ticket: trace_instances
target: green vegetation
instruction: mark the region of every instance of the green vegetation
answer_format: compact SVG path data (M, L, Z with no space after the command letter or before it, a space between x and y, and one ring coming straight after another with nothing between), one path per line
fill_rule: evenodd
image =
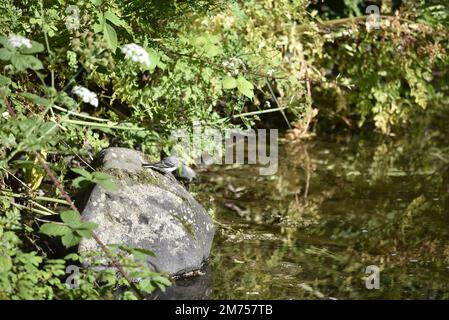
M82 221L69 196L86 184L97 183L108 189L115 187L106 173L90 172L88 163L97 152L108 146L132 147L154 157L162 150L168 152L171 146L170 133L177 129L192 129L192 121L201 121L204 126L223 128L264 126L267 118L276 119L282 128L291 128L290 137L299 140L314 131L325 134L342 130L349 130L369 134L376 132L387 137L434 123L446 110L448 94L448 47L449 7L445 1L420 0L413 6L390 0L379 1L382 14L380 28L367 28L363 1L340 1L339 7L329 10L304 0L194 1L103 0L75 1L57 0L21 1L3 0L0 8L0 299L55 299L138 298L170 284L166 277L147 270L142 255L152 254L136 248L105 248L91 255L101 255L122 274L117 278L113 269L81 269L80 286L74 290L65 285L66 267L72 264L81 266L88 257L72 253L57 254L48 249L49 236L61 238L64 247L74 247L82 237L95 237L95 226ZM118 285L126 289L118 297L115 292ZM147 279L136 284L129 283L131 278Z

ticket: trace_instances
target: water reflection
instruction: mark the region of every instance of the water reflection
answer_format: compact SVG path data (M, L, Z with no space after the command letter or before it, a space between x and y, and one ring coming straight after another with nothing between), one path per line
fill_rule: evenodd
M259 176L255 166L226 167L218 165L202 176L201 202L214 207L219 227L212 252L212 265L214 273L212 298L237 299L359 299L372 298L395 299L417 298L422 299L449 299L449 287L449 174L447 149L436 147L435 140L430 136L415 140L393 140L386 142L352 141L341 143L317 141L309 142L283 142L279 150L280 159L278 173L274 176ZM380 269L380 290L368 290L365 285L365 267L376 264Z

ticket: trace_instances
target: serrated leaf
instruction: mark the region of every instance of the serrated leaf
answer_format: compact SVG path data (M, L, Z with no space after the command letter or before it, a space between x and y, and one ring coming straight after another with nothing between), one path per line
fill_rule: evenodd
M95 6L99 6L102 2L104 0L91 0L90 2Z
M90 179L87 179L83 177L76 177L72 182L72 186L76 188L83 188L88 186L93 183L92 182Z
M158 275L157 275L153 277L153 280L166 286L171 286L171 284L170 280L162 276Z
M67 260L78 261L82 262L83 258L79 255L76 253L71 253L67 255L64 258L64 260Z
M12 264L11 259L9 256L0 256L0 274L7 274L8 271L12 268Z
M80 228L85 229L93 230L94 229L98 227L98 224L94 222L89 221L85 221L84 223L83 221L80 227Z
M2 75L0 75L0 86L3 87L9 86L12 82L13 81L9 78Z
M80 236L84 238L89 238L87 239L91 238L93 233L92 230L88 229L76 229L75 232Z
M84 221L86 222L82 222L80 226L77 228L76 229L76 233L77 233L81 236L87 238L91 238L93 233L93 229L97 228L98 226L96 223L88 221Z
M24 54L33 54L38 53L44 51L44 46L40 43L35 41L31 41L32 46L30 47L32 48L22 47L19 50L19 51Z
M0 60L10 61L8 60L10 60L12 56L12 52L5 48L0 48Z
M136 260L138 260L145 261L149 255L150 256L155 257L155 255L152 251L144 249L138 248L133 248L130 250Z
M24 56L24 58L23 58L27 65L27 68L34 70L38 70L43 69L43 65L41 61L33 56Z
M11 62L15 68L19 71L23 71L29 68L33 70L38 70L43 68L43 66L39 59L36 58L32 56L16 54L16 55L12 56L11 58Z
M73 109L77 107L77 102L66 93L64 92L58 92L56 99L56 103L62 104L63 105L70 109Z
M46 223L40 226L40 232L49 236L63 236L66 234L70 232L70 228L64 225L53 223Z
M117 35L115 30L110 24L106 23L104 23L104 27L103 32L104 38L106 41L111 51L115 52L116 49L118 45Z
M141 253L145 255L154 257L156 256L154 252L153 251L141 248L134 248L133 251L136 251Z
M119 187L118 186L114 181L114 177L108 174L101 172L94 172L92 175L92 180L93 182L98 184L108 191L113 192L114 192L118 191Z
M150 64L149 69L154 69L157 67L155 66L161 67L161 64L159 54L155 51L151 49L147 50L147 51L149 55L150 60ZM162 65L163 67L163 64Z
M101 180L96 182L101 186L107 191L111 192L115 192L119 190L119 188L117 184L114 181L110 180Z
M103 31L104 27L104 24L96 23L94 25L94 31L95 33L99 33Z
M113 176L103 172L102 172L97 171L92 173L92 178L96 180L105 180L112 179L113 177Z
M71 168L71 172L72 171L86 178L87 179L91 180L92 178L92 174L85 170L86 169L80 168Z
M237 87L239 92L247 97L251 99L254 97L254 88L253 84L245 79L244 77L240 76L237 80Z
M206 56L211 58L212 57L216 56L221 53L221 48L215 44L209 43L204 46L204 52Z
M140 281L138 285L139 285L139 289L143 292L148 293L152 293L156 288L152 283L151 279L144 279Z
M26 98L32 102L37 105L48 107L52 104L50 100L47 99L31 93L25 92L26 93L22 93L22 96Z
M76 235L72 232L70 232L62 237L62 242L65 247L68 248L72 247L76 245L80 242L81 238L80 236Z
M104 15L105 19L106 19L112 23L117 26L121 26L124 25L124 21L122 20L116 15L112 11L108 10L108 11L104 13Z
M2 46L6 46L10 45L7 37L3 36L0 36L0 44L4 45Z
M79 213L75 211L71 210L69 211L65 211L60 214L60 216L63 222L70 226L72 228L79 228L81 224L81 218Z
M233 89L237 87L237 80L234 78L230 76L226 76L223 80L223 88L229 90L229 89Z

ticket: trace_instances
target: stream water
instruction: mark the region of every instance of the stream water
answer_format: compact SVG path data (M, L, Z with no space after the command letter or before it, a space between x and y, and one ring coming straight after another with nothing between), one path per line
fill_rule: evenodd
M210 264L212 271L211 287L206 297L216 299L449 299L449 161L445 147L436 147L432 136L427 134L421 139L392 139L386 142L352 139L341 141L279 142L279 168L277 174L270 176L260 176L256 165L226 166L215 166L202 173L197 197L206 207L213 208L218 226L212 251Z

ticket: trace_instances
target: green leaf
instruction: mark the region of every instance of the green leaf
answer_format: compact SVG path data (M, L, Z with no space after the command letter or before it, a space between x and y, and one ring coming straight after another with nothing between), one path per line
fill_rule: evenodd
M38 53L44 51L44 46L40 43L35 41L31 41L32 47L30 48L24 47L22 47L18 50L23 54L33 54Z
M80 227L80 228L85 229L93 230L94 229L98 227L98 226L99 225L94 222L89 221L85 221L84 223L83 221Z
M67 248L73 247L79 243L81 239L81 237L74 234L75 233L70 232L63 236L61 240L62 240L63 245Z
M108 174L101 172L95 172L92 174L93 178L92 181L98 184L108 191L113 192L115 192L119 190L119 189L118 185L113 181L114 177Z
M87 238L91 238L93 233L93 229L97 228L98 226L96 223L88 221L84 221L86 222L82 222L80 226L77 229L76 227L76 232L81 236Z
M157 275L153 277L153 280L164 285L165 286L171 286L171 284L170 280L165 277L158 275Z
M63 236L68 233L70 232L70 230L67 226L59 224L53 223L46 223L40 226L40 232L49 236Z
M82 188L87 187L91 184L94 183L89 179L87 179L83 177L76 177L72 182L72 186L76 188Z
M149 256L155 257L156 256L154 252L153 251L141 248L133 248L134 253L135 252L138 252L143 254Z
M16 54L16 55L12 56L11 61L14 67L19 71L23 71L29 68L33 70L36 70L43 69L43 66L40 60L32 56Z
M76 229L75 232L80 236L84 238L91 238L93 233L92 230L88 229Z
M90 2L95 6L100 6L103 0L91 0Z
M145 261L149 255L150 256L155 257L155 255L152 251L144 249L136 248L132 248L131 252L136 260Z
M21 95L37 105L45 106L46 107L51 106L51 101L47 99L31 93L26 92L21 94Z
M12 265L11 258L8 256L0 256L0 275L2 274L6 274L10 269L11 271Z
M97 171L92 174L93 179L98 180L105 180L112 179L113 177L113 176L106 173Z
M13 81L9 78L2 75L0 75L0 86L3 87L9 86L12 82Z
M78 261L82 262L83 258L79 255L76 253L71 253L67 255L64 258L64 260L67 260Z
M5 48L0 48L0 60L2 60L9 61L11 58L13 54L11 51Z
M113 181L111 180L101 180L97 182L100 185L107 191L112 192L117 192L119 189L118 185Z
M27 68L34 70L39 70L44 68L42 62L38 59L33 56L24 56L23 60L24 59L27 65Z
M237 80L235 78L228 76L226 76L223 80L223 88L228 90L229 89L233 89L237 87Z
M72 171L84 177L89 180L92 180L93 177L92 174L85 170L86 169L80 168L71 168L71 172Z
M140 281L138 285L140 290L145 293L152 293L156 288L152 283L151 279L144 279Z
M215 44L209 43L204 46L204 52L206 56L211 58L212 57L216 56L221 53L221 48Z
M94 31L95 33L99 33L103 31L104 29L104 24L95 23L94 26Z
M104 33L104 38L106 41L111 51L115 52L116 49L118 45L117 35L115 30L114 29L110 24L106 23L104 25L103 35Z
M112 11L108 10L109 11L105 12L104 17L113 24L117 26L121 26L124 25L124 21L122 20L116 15Z
M70 109L75 109L77 106L77 102L72 98L65 92L58 92L56 98L56 103L61 104L65 106Z
M62 221L68 225L72 228L79 228L81 225L81 218L79 213L75 211L71 210L69 211L65 211L60 214Z
M163 67L163 65L160 61L160 59L159 54L154 50L151 49L147 50L148 54L149 54L150 64L149 69L154 69L157 67L155 66L162 67Z
M253 84L245 79L244 77L240 76L237 80L237 87L239 92L247 97L251 99L253 99L254 95L254 91L253 93L254 88Z
M4 36L0 36L0 44L1 44L6 47L11 47L9 43L8 38Z

